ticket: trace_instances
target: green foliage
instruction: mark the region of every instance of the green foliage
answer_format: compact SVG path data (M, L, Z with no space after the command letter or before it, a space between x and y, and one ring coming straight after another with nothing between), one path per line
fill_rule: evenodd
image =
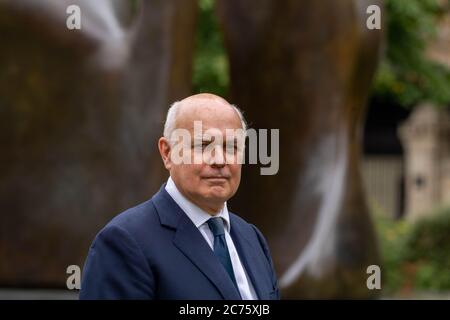
M404 255L407 261L417 264L418 268L416 276L415 286L419 288L424 288L436 290L450 289L450 209L439 211L430 217L419 221L415 224L407 238L407 250Z
M387 218L385 214L375 214L375 223L380 243L380 248L382 259L382 274L383 280L382 287L385 294L391 294L398 291L405 283L404 275L401 271L406 249L406 243L405 239L410 229L410 225L404 221L396 222L389 218Z
M450 70L444 66L429 59L425 56L426 47L435 35L437 19L443 12L443 7L439 5L439 0L386 0L385 5L387 14L386 21L387 30L386 35L387 49L376 76L374 86L374 94L388 97L403 106L412 106L422 101L431 101L438 105L446 105L450 103Z
M430 214L425 218L419 220L414 223L409 223L405 221L396 222L379 214L375 214L375 221L379 236L383 261L383 288L386 294L394 294L400 291L435 291L450 290L450 207Z
M194 61L193 78L193 88L195 93L206 92L214 93L222 96L226 96L228 92L229 81L228 62L224 47L221 33L219 30L217 19L214 13L214 0L200 0L199 3L200 10L196 38L196 49Z

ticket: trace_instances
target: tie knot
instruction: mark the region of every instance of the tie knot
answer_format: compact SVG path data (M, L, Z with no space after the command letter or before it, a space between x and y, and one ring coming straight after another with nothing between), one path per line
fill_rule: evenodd
M214 236L224 235L224 226L223 219L219 217L213 217L215 218L210 218L207 222L210 229Z

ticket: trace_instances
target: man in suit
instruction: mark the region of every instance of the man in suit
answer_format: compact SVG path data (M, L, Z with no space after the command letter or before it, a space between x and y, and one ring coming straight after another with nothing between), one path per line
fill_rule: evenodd
M267 243L259 230L228 210L226 201L234 195L240 183L242 158L244 150L246 124L241 112L222 98L211 94L198 94L173 104L169 110L164 128L164 136L159 139L158 146L163 162L170 175L169 179L151 199L118 215L99 232L90 248L83 272L80 299L229 299L233 300L280 299L276 276Z

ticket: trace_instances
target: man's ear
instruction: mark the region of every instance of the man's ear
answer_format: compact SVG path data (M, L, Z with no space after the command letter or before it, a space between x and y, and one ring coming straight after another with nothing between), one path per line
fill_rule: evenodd
M161 137L158 142L158 148L163 161L164 165L167 170L170 170L172 165L172 163L170 157L171 147L169 142L165 137Z

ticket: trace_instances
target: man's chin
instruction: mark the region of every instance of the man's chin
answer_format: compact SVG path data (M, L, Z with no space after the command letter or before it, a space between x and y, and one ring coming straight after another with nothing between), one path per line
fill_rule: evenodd
M221 186L212 186L208 188L207 197L210 201L219 202L224 202L228 200L230 196L230 193L228 189Z

